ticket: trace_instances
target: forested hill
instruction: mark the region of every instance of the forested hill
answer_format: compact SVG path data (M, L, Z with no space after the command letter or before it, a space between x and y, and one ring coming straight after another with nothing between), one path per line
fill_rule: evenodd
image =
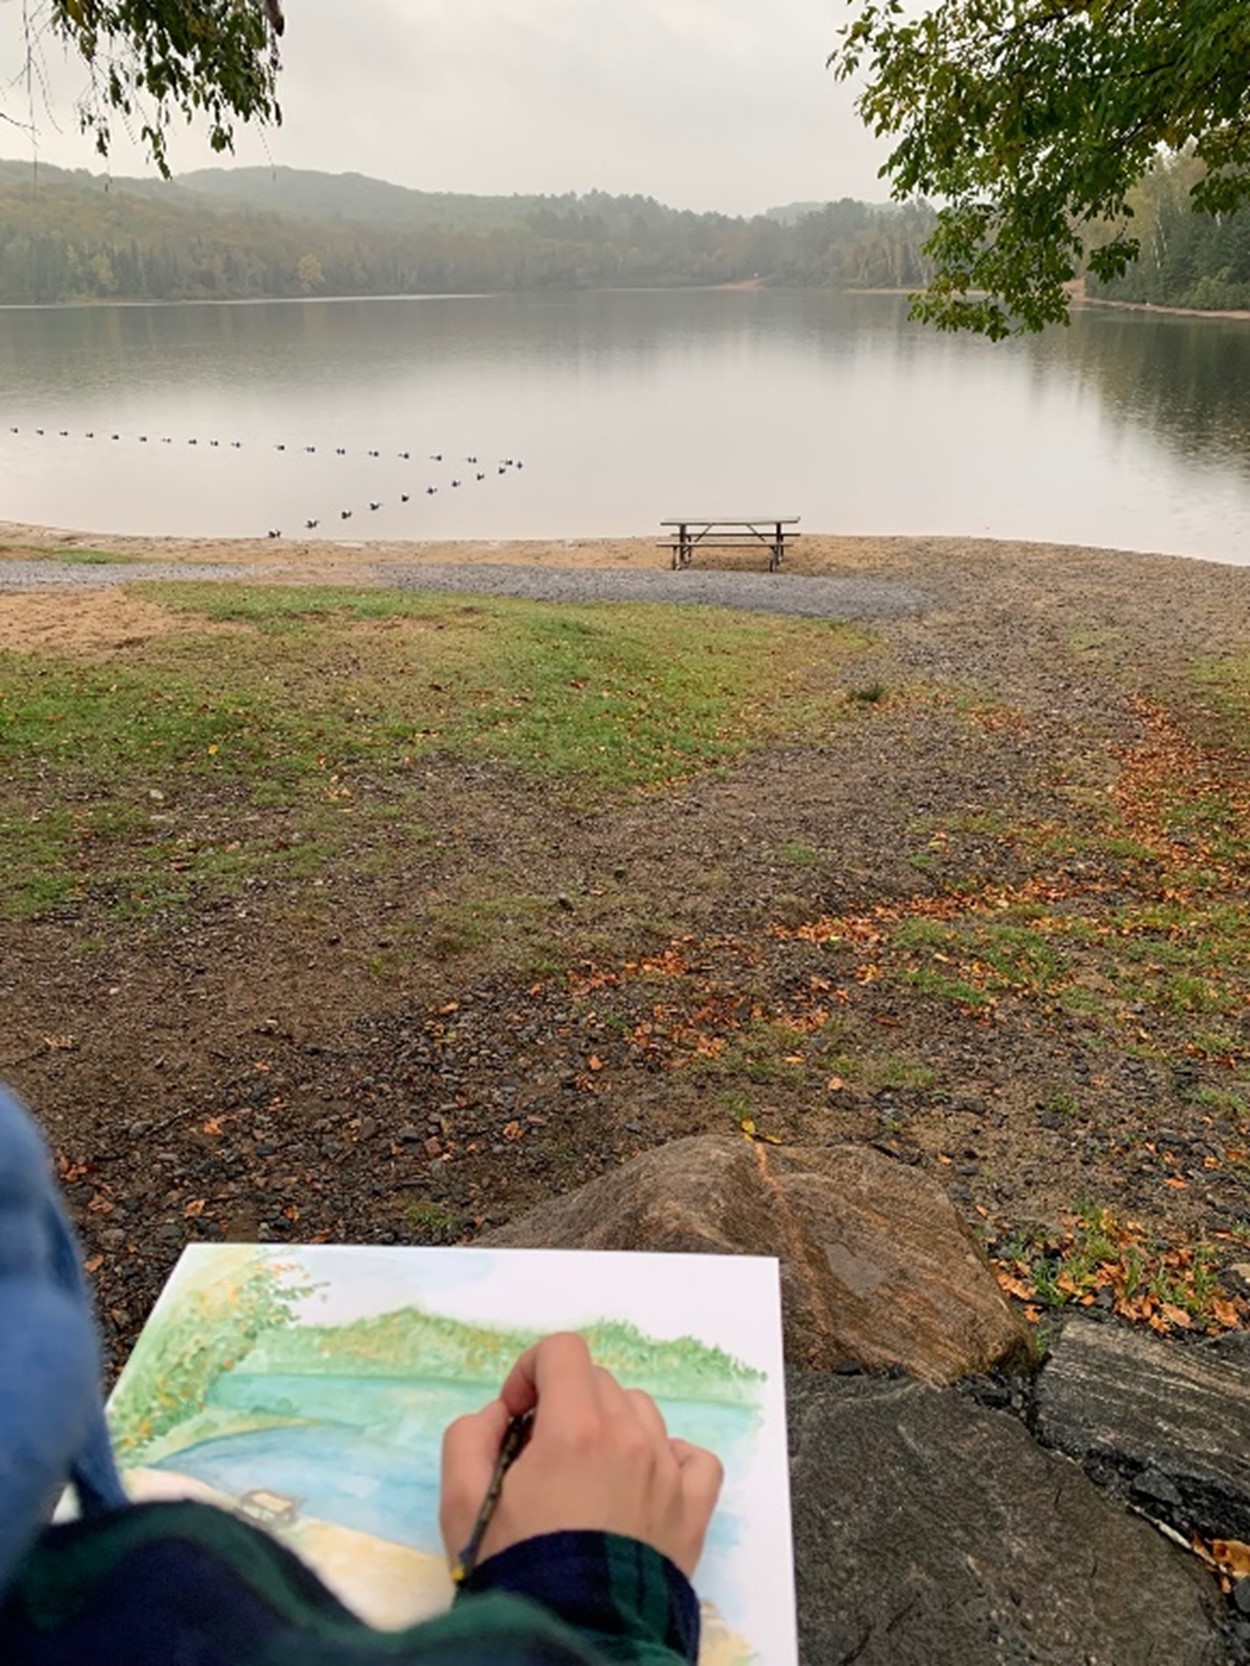
M1202 165L1194 156L1182 154L1160 162L1129 196L1132 213L1130 229L1141 245L1141 256L1123 277L1106 284L1087 279L1089 295L1132 301L1202 309L1250 309L1250 207L1219 215L1195 214L1190 207L1190 192L1202 174Z
M480 197L413 191L355 174L335 175L287 169L211 169L181 176L173 182L112 178L0 160L0 304L21 304L113 299L168 300L460 292L622 286L685 286L757 281L806 285L900 286L923 282L922 244L933 222L928 208L875 207L845 200L811 212L741 218L671 209L647 197L606 195Z

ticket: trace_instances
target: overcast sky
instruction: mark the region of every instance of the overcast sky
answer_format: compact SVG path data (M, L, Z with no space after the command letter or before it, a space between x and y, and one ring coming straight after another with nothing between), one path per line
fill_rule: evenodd
M364 173L421 189L485 193L585 191L640 192L680 207L747 213L785 202L854 196L880 201L888 194L875 176L885 151L863 131L852 109L852 91L831 78L824 64L846 10L839 0L286 0L281 129L240 135L235 161ZM88 140L79 136L70 106L82 77L75 64L51 63L56 127L42 114L39 152L44 161L70 167L99 167ZM215 160L202 143L178 142L172 153L179 169L208 165ZM17 34L18 0L0 0L1 44L12 53ZM116 174L146 171L137 151L119 140L112 161ZM20 132L0 128L0 155L30 154ZM2 107L22 114L11 89Z

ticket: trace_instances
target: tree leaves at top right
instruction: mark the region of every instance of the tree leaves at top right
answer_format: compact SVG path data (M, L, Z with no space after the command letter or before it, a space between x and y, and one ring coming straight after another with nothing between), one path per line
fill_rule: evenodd
M828 62L837 76L860 85L855 107L873 133L894 143L883 173L896 200L929 197L939 205L938 224L927 246L934 276L913 301L913 315L946 330L968 329L996 339L1068 320L1069 286L1087 269L1105 281L1121 275L1139 256L1129 191L1165 154L1188 151L1201 166L1190 197L1194 210L1222 214L1250 202L1250 4L1245 0L946 0L920 14L896 0L851 0L851 15Z

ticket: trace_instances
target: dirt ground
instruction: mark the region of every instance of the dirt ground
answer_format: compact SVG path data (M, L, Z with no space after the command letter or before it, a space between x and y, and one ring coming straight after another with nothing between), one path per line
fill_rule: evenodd
M742 1126L791 1142L863 1141L940 1173L969 1222L1000 1243L1029 1222L1051 1228L1088 1199L1179 1245L1216 1244L1231 1294L1250 1293L1249 1241L1250 1012L1244 1001L1221 1021L1237 1043L1218 1055L1193 1041L1199 1018L1166 1003L1120 1012L1122 1039L1019 985L978 1006L914 995L889 969L915 969L894 922L938 921L1042 895L1059 918L1095 891L1109 907L1125 874L1085 836L1110 805L1159 866L1179 860L1176 836L1155 823L1140 780L1215 769L1240 816L1247 758L1221 738L1216 707L1194 690L1193 663L1228 663L1250 651L1250 570L1114 552L952 540L806 538L792 571L884 576L917 585L932 602L920 615L882 622L855 679L887 692L817 743L766 747L726 770L605 810L552 818L541 786L497 765L441 760L428 772L427 800L448 841L380 871L367 850L329 876L318 908L296 910L277 882L121 932L75 912L0 927L0 1068L45 1120L100 1291L111 1364L123 1358L183 1244L192 1239L456 1241L678 1134ZM376 584L385 565L462 560L612 568L663 564L651 540L499 545L315 545L111 539L0 525L11 553L100 546L144 560L262 563L272 583ZM134 592L93 588L0 594L0 647L106 657L185 621ZM548 914L569 948L573 972L539 977L492 942L422 932L423 911L477 867ZM1113 1004L1094 942L1071 947L1076 980ZM1250 973L1237 951L1219 975L1242 992ZM1244 818L1231 889L1245 883Z

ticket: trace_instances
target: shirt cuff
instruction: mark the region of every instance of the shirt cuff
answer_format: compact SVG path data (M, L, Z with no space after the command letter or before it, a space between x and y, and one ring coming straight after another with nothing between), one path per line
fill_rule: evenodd
M593 1531L562 1531L526 1539L487 1559L471 1573L460 1588L460 1598L495 1590L530 1598L588 1637L610 1658L627 1661L644 1658L658 1646L694 1666L699 1652L700 1618L698 1600L688 1579L665 1555L635 1539Z

